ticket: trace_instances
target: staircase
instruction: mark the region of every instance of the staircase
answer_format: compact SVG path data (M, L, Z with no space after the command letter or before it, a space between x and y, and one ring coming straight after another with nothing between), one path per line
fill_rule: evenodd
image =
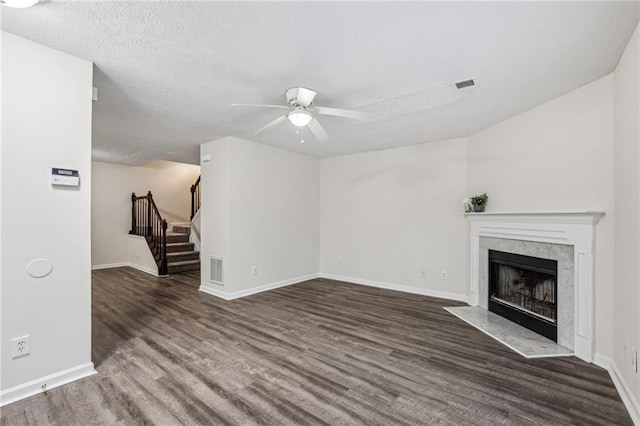
M194 250L194 243L189 242L190 226L173 226L171 231L166 233L166 241L167 267L169 275L181 272L199 270L200 264L199 252Z
M194 244L189 242L191 226L174 226L168 232L167 220L163 219L150 191L144 196L137 196L134 192L131 197L132 203L132 218L130 234L144 237L154 258L158 268L158 275L164 276L181 272L200 270L199 252L194 250Z

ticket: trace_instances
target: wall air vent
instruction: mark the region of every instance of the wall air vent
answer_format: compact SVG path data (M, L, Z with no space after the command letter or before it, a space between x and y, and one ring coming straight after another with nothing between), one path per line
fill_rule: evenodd
M217 284L224 285L224 258L220 257L211 256L210 261L210 282Z

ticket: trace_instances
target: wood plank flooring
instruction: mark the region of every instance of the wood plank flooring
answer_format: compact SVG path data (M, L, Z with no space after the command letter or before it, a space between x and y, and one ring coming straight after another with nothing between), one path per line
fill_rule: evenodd
M130 268L93 271L93 358L98 374L0 409L2 425L178 424L365 425L441 424L446 425L630 425L630 419L606 371L572 357L526 360L441 308L458 304L450 301L325 280L315 280L228 302L197 291L199 280L198 272L158 279Z

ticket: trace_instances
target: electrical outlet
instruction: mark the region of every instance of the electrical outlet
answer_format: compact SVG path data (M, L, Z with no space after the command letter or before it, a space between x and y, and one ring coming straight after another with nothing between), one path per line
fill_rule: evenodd
M447 280L448 274L447 276L447 272L448 271L444 270L442 271L441 272L441 279L443 280Z
M344 261L341 259L339 259L338 262L338 267L342 268L344 265Z
M251 271L252 275L258 275L258 270L257 266L252 266Z
M425 278L427 277L427 271L425 269L421 269L420 272L420 277Z
M24 336L15 338L12 339L12 358L16 358L24 356L30 354L30 338L29 334Z

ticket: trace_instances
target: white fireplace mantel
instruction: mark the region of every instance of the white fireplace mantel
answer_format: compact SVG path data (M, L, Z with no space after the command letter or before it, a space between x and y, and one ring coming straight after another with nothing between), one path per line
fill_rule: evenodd
M478 306L480 297L488 297L479 293L479 268L484 266L479 264L479 241L481 237L488 237L569 245L574 246L574 351L577 357L592 363L594 347L594 264L595 226L605 213L601 211L580 211L576 212L506 212L466 213L465 217L470 221L470 305Z

